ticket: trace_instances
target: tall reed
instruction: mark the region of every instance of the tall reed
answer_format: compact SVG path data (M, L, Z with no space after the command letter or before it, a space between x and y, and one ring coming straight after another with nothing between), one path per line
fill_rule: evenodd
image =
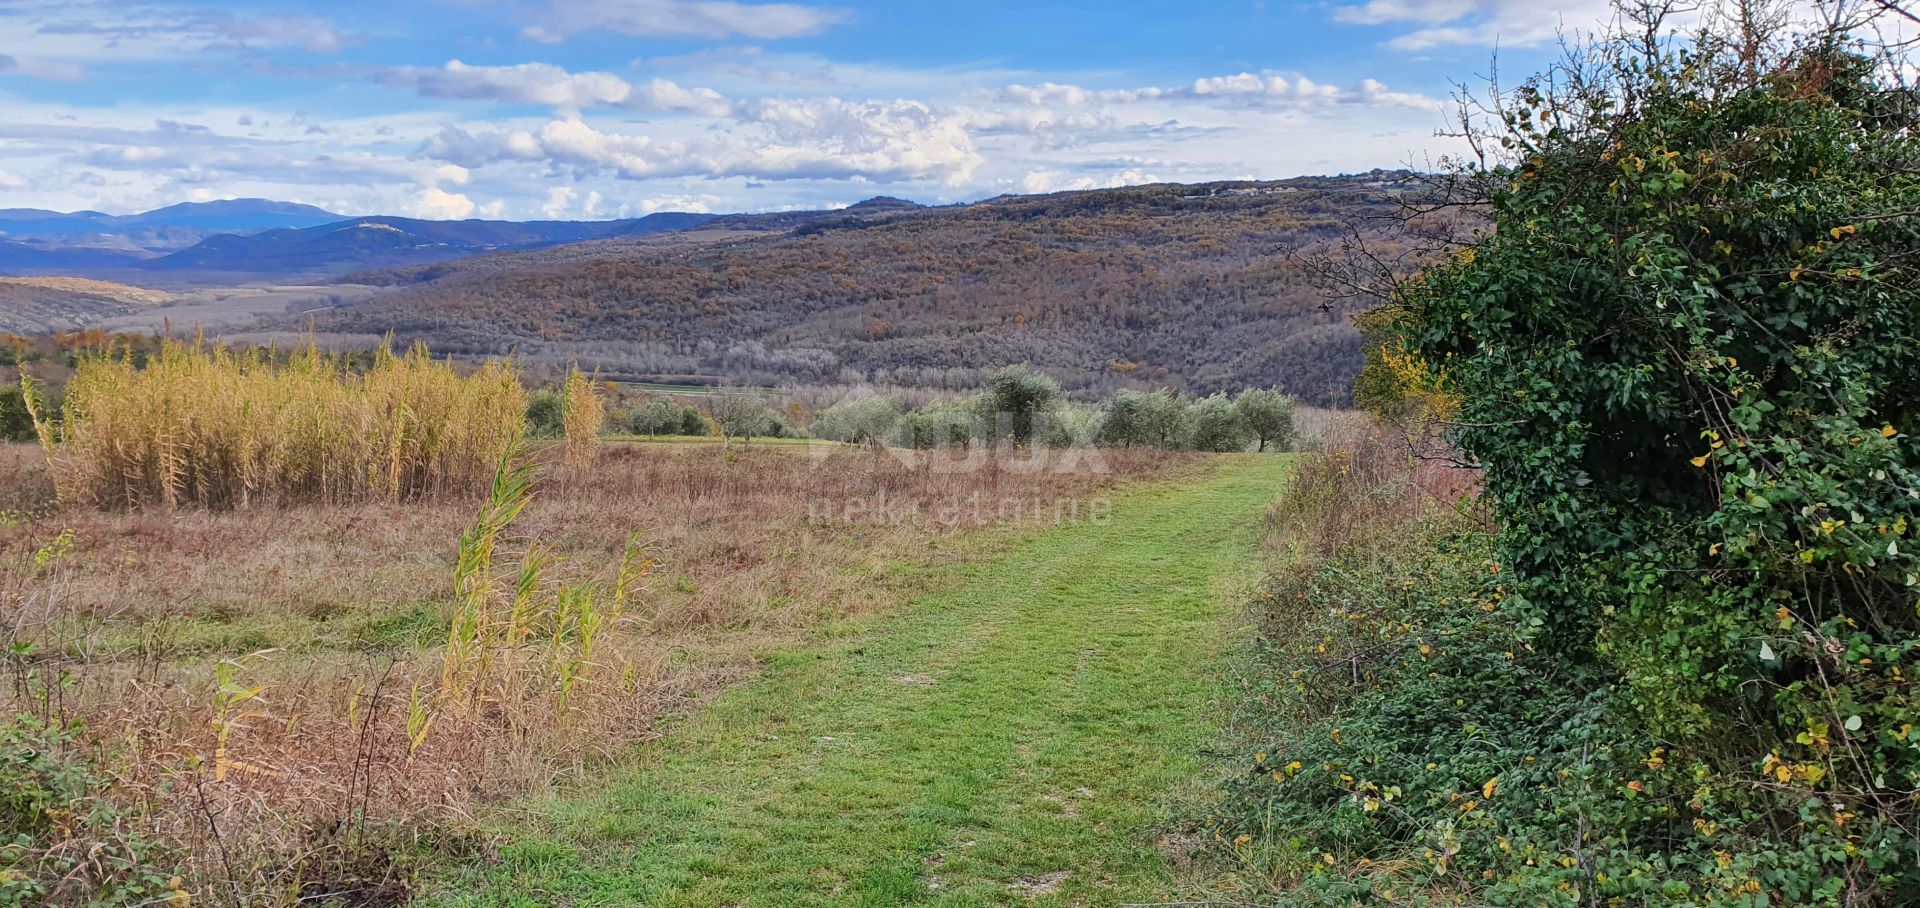
M400 500L484 490L505 449L524 432L525 394L511 365L491 362L466 375L418 346L401 355L382 349L365 372L354 371L346 358L308 347L282 359L269 349L242 350L169 340L142 368L125 354L98 354L81 360L67 387L57 427L41 422L58 490L63 497L110 508L201 506L216 509L275 504Z
M563 457L570 479L579 479L586 470L590 469L600 442L600 434L605 418L605 408L593 381L575 367L569 369L561 389L563 434L564 440Z

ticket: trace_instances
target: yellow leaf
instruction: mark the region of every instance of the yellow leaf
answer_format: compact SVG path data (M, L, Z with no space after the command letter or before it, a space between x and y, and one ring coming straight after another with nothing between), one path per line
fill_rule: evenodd
M1484 799L1493 799L1498 786L1498 778L1496 777L1488 780L1483 786L1482 790Z
M1881 431L1882 437L1885 438L1891 438L1898 434L1897 430L1889 424L1884 426Z
M1704 468L1710 458L1706 455L1702 455L1691 459L1690 463L1697 468Z

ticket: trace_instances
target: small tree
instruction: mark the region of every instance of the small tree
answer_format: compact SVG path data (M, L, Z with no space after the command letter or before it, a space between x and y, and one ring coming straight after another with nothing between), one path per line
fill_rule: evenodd
M820 412L814 422L813 433L816 437L855 444L875 443L893 435L901 419L899 409L892 400L882 397L868 397L839 403Z
M1196 451L1229 452L1243 451L1251 441L1251 434L1231 399L1223 393L1218 393L1196 401L1187 408L1187 419L1189 426L1188 445Z
M19 387L0 388L0 440L9 441L29 441L35 438L35 428L22 391Z
M1024 445L1031 442L1036 424L1036 417L1050 408L1059 400L1061 393L1058 383L1052 378L1025 365L1004 368L991 379L989 394L997 418L1006 419L1006 430L1016 444Z
M1296 405L1294 399L1276 388L1243 390L1234 400L1234 408L1244 426L1256 439L1259 451L1265 452L1270 442L1279 450L1291 446L1295 433L1294 418Z
M540 389L529 396L526 414L527 435L538 438L560 438L564 432L564 418L565 404L562 395L555 389Z
M965 447L980 434L981 421L978 407L966 402L955 403L935 402L906 415L901 421L897 434L900 443L908 447L927 449L946 446Z
M685 405L676 408L679 415L678 427L673 430L676 434L692 437L705 437L715 434L716 424L695 406Z
M644 434L651 438L661 434L680 434L683 426L683 408L668 400L656 399L649 402L633 413L629 423L629 430L638 435Z
M719 428L723 441L723 446L729 445L734 437L742 437L749 446L754 434L763 433L767 423L767 402L760 393L748 389L736 388L725 388L715 393L709 400L709 413Z
M1155 438L1147 417L1153 405L1154 394L1123 388L1102 404L1098 438L1101 444L1129 447L1154 443Z

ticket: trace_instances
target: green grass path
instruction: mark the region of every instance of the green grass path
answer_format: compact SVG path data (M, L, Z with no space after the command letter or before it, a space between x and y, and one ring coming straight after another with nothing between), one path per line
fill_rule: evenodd
M1287 467L1282 457L1223 459L1215 470L1184 482L1141 486L1117 495L1111 521L1051 529L1025 537L975 563L945 568L935 588L889 616L865 622L773 659L762 675L715 700L627 765L562 800L539 803L500 830L510 838L497 863L442 874L427 900L447 905L692 906L1112 905L1162 894L1174 875L1152 836L1174 793L1204 773L1202 750L1216 734L1213 714L1235 589L1246 580L1256 518L1278 491Z

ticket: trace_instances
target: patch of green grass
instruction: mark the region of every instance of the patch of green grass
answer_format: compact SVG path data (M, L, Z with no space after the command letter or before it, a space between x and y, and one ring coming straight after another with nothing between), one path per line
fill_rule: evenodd
M1218 735L1213 719L1222 651L1235 644L1222 619L1237 607L1224 578L1244 575L1257 517L1285 481L1287 458L1224 457L1209 475L1119 493L1109 521L1037 532L972 563L942 568L933 590L889 617L831 625L811 644L776 655L760 677L723 695L630 764L562 799L535 804L498 824L508 843L496 864L450 868L429 881L427 903L449 906L838 906L1111 905L1163 896L1179 883L1153 836L1174 794L1205 773L1204 750Z
M438 606L420 605L411 609L371 616L357 626L352 633L352 646L363 649L413 649L443 642L448 631L448 618L445 609Z

